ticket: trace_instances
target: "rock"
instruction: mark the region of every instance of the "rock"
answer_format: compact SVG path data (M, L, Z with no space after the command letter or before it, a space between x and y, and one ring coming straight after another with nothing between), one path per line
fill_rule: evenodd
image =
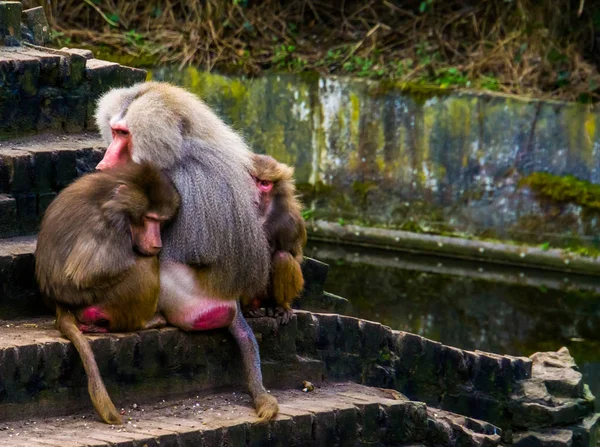
M571 431L558 429L549 429L547 430L531 431L515 434L513 445L515 447L571 447L573 444L573 435Z
M489 447L499 445L502 437L502 430L495 426L486 422L437 409L428 408L427 412L428 418L428 438L427 440L429 445L443 445L476 446Z
M46 44L50 41L50 29L43 7L41 6L22 11L22 19L31 34L32 44L42 46Z
M583 384L582 375L578 370L574 360L566 347L562 347L558 352L539 352L530 356L533 362L533 375L543 380L549 391L554 395L568 397L583 397Z
M14 1L0 1L0 45L3 44L9 46L14 46L18 45L21 38L21 16L22 6L20 2Z
M580 423L574 426L568 427L573 433L573 447L595 447L598 445L600 425L600 413L595 413L586 418Z
M302 268L302 273L304 278L310 278L310 283L306 285L304 290L302 292L302 299L308 299L322 295L324 290L324 285L328 275L329 268L328 264L322 262L312 258L305 257L301 266Z
M576 365L567 348L562 348L556 352L537 352L530 357L533 362L531 379L520 381L510 398L509 409L512 415L513 425L520 428L533 428L547 426L573 424L593 410L595 397L584 387L581 373L576 370Z

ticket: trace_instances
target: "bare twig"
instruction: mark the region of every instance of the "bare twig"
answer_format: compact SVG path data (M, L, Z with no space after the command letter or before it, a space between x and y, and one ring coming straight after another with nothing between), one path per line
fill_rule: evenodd
M466 8L463 0L435 1L434 7L423 13L419 12L420 0L408 0L400 3L389 0L336 0L253 0L247 7L240 2L221 0L166 0L162 2L147 2L143 0L104 0L100 7L95 0L49 0L44 6L52 28L65 34L57 36L56 45L74 45L91 47L106 46L112 51L133 56L148 55L160 63L172 63L181 67L191 65L210 69L234 65L249 74L256 74L266 67L271 67L281 45L294 45L292 58L304 60L306 68L324 73L352 73L358 64L344 64L354 55L359 55L368 63L361 70L372 76L383 76L407 82L437 82L436 74L454 67L476 87L481 82L496 81L498 90L513 94L523 94L572 100L584 94L600 99L590 85L600 85L600 73L594 59L595 31L591 14L584 14L585 0L574 3L578 14L571 10L571 0L557 0L553 2L488 0ZM40 0L23 0L26 7L38 6ZM557 83L559 74L569 82L565 85ZM399 61L403 61L403 70L397 71ZM108 12L119 16L118 24Z
M112 20L96 5L90 0L84 0L84 2L90 6L99 13L104 20L111 25L117 28L118 24L118 23Z

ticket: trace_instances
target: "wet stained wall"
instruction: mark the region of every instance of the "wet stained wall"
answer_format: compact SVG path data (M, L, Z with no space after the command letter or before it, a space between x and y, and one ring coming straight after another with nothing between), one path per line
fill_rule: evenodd
M431 231L446 234L457 233L539 243L600 245L598 211L583 209L575 204L541 200L536 193L518 182L535 172L547 172L560 176L570 174L592 183L600 182L598 114L584 105L530 100L481 94L403 90L389 82L296 75L271 75L254 79L232 78L191 69L181 70L164 68L149 71L152 79L174 82L198 94L237 130L241 132L256 152L266 153L295 166L298 185L306 205L313 208L315 217L336 221L340 219L364 225L380 225L417 231Z

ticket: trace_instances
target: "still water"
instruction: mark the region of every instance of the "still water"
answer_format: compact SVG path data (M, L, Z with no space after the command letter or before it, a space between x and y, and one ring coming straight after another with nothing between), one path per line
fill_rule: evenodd
M395 329L411 332L448 345L470 350L477 349L495 353L528 356L537 351L554 350L566 346L575 359L594 395L600 397L600 276L569 275L558 272L533 270L427 256L309 242L306 255L330 264L325 290L347 298L351 304L348 314L361 318L378 321Z

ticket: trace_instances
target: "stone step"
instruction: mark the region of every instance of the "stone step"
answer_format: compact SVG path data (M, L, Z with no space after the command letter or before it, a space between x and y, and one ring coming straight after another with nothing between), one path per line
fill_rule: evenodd
M23 236L12 238L0 239L0 319L8 319L26 316L34 316L47 315L50 311L44 304L38 292L34 276L35 262L34 256L36 243L36 236ZM305 289L299 299L294 303L294 307L309 310L327 312L332 311L342 313L346 309L348 301L341 297L325 292L324 287L329 267L328 265L312 258L305 258L302 268L305 281ZM3 201L0 196L0 207Z
M440 414L427 409L424 403L411 401L391 390L372 388L351 383L324 384L305 394L298 389L272 390L280 404L280 415L268 423L258 421L254 414L249 397L245 393L227 392L201 396L194 395L179 399L170 399L144 405L132 404L122 409L126 423L120 427L101 424L92 412L79 413L63 418L47 418L4 423L0 424L0 445L73 447L80 446L204 446L208 447L285 446L347 446L366 445L395 446L404 444L473 445L499 446L502 431L488 424L451 414Z
M65 48L59 50L29 45L0 47L0 116L0 140L51 129L67 132L77 132L94 129L93 114L97 98L111 87L122 87L146 80L146 71L123 66L116 63L95 59L90 51Z
M506 438L513 432L525 432L559 428L572 431L573 439L596 438L599 424L588 419L594 414L594 400L567 350L538 354L529 359L456 349L412 334L394 330L377 323L344 316L296 311L288 324L279 326L273 318L250 318L249 322L259 343L265 386L272 388L299 388L307 380L318 386L328 383L346 381L397 390L412 400L423 402L450 425L461 425L460 418L442 413L449 412L480 420L506 431ZM119 408L128 408L135 403L144 405L158 400L216 390L227 387L242 391L243 381L239 348L225 330L188 333L168 327L134 333L88 336L110 395ZM21 321L0 321L0 421L23 420L34 417L63 416L91 408L83 369L76 350L53 328L53 318L38 318ZM444 438L449 433L444 429L435 436ZM483 427L470 421L466 427ZM573 441L573 446L588 445Z
M44 212L57 193L79 176L94 169L103 156L105 147L96 134L83 134L72 135L47 134L16 140L0 142L0 237L10 237L35 233Z
M17 209L16 202L15 198L10 196L6 194L0 194L0 235L9 236L15 235L17 232L15 226L17 213Z
M489 423L438 409L428 409L424 402L412 402L396 391L364 386L353 383L337 383L339 372L328 372L327 361L315 357L302 347L303 342L313 343L309 334L323 317L299 311L286 326L278 326L272 318L249 319L259 343L265 384L281 402L281 415L269 424L257 424L248 396L244 391L238 349L225 331L188 334L173 328L143 331L133 334L117 334L88 336L111 397L125 415L126 426L112 428L100 422L89 401L85 377L78 356L71 344L59 336L51 319L32 319L16 323L3 323L0 328L0 445L145 445L189 445L226 446L265 445L278 445L278 433L284 429L286 442L296 445L356 445L361 443L387 445L431 441L445 445L499 445L502 429ZM378 325L364 321L362 327L375 326L360 335L367 347ZM302 392L306 380L316 386L312 392ZM229 389L226 393L206 395L224 389ZM372 361L364 356L366 366Z
M37 237L31 236L6 239L0 239L0 319L48 314L49 311L43 303L37 290L34 274L34 254Z
M110 394L118 406L126 406L128 402L144 403L165 397L229 387L242 388L244 383L239 349L226 330L186 333L172 327L124 334L113 334L88 337ZM87 391L85 374L78 355L71 343L64 339L54 327L54 319L46 317L17 321L3 321L0 328L0 420L11 420L37 416L67 415L77 410L92 408ZM255 318L249 320L258 340L263 362L263 373L267 386L280 387L291 386L300 387L305 379L317 384L322 382L325 372L323 360L300 357L296 351L297 316L287 325L279 327L274 318Z

